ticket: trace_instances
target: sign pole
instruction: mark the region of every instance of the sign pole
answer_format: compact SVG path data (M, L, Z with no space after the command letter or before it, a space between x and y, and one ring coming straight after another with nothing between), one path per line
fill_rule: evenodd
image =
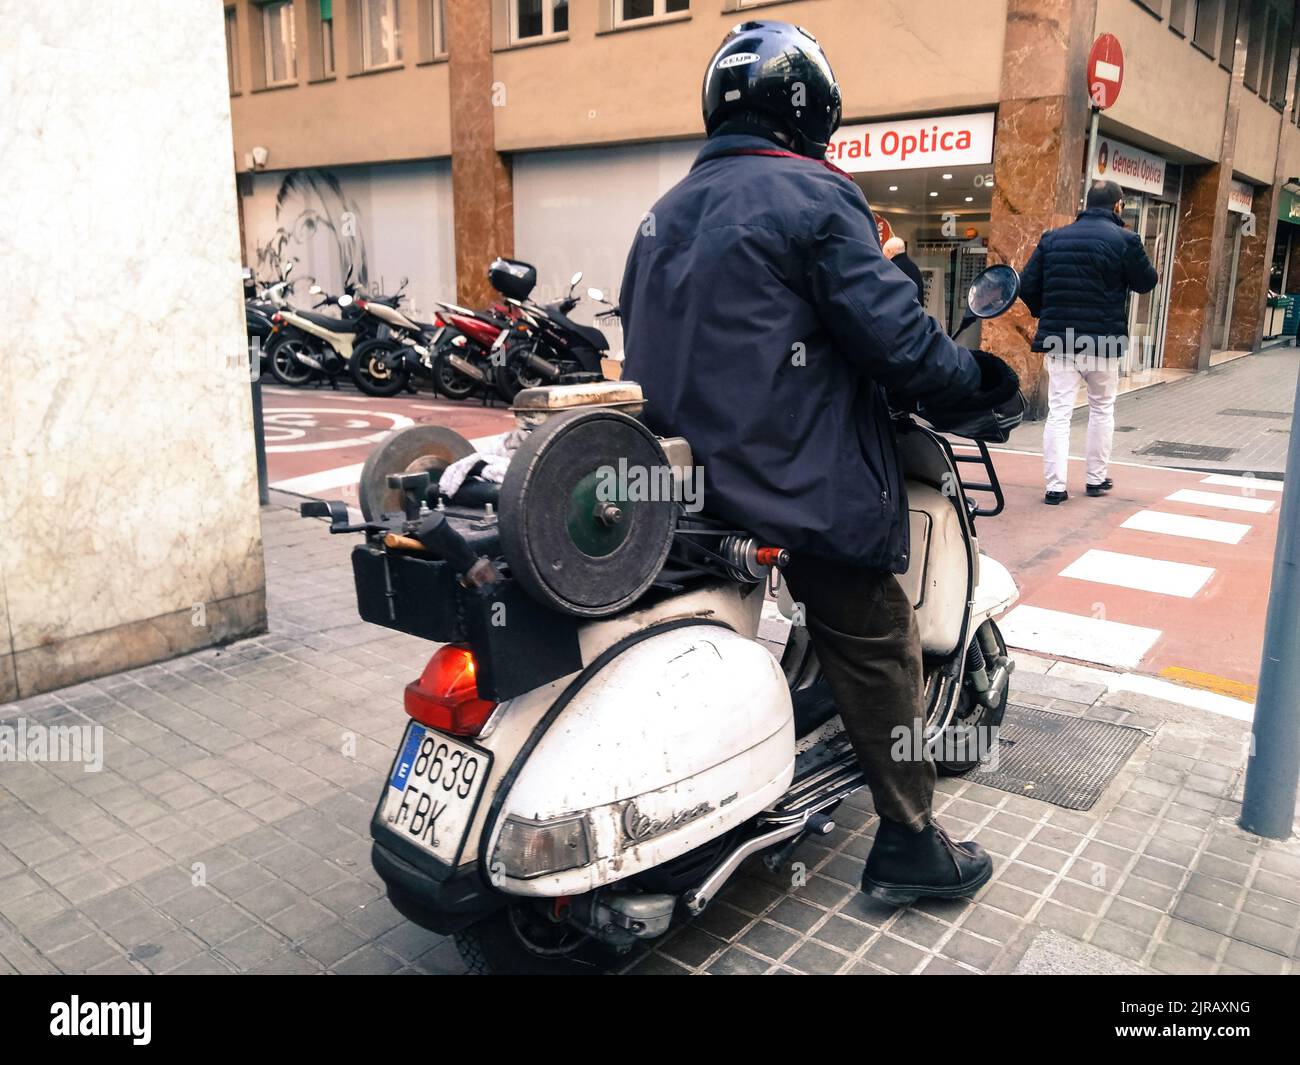
M1300 630L1300 491L1300 433L1291 434L1276 544L1256 707L1252 725L1251 750L1248 760L1240 824L1244 830L1273 839L1290 838L1296 814L1297 783L1300 775L1300 702L1296 694L1300 687L1300 656L1297 652L1297 634ZM1300 402L1300 381L1296 398Z
M1081 208L1086 207L1086 197L1092 181L1092 175L1096 165L1100 109L1094 106L1091 110L1090 130L1081 204Z

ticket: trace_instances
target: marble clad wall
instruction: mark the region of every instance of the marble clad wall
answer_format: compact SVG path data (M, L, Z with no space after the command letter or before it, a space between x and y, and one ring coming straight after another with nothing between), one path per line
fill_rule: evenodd
M513 257L513 194L510 167L495 148L494 108L508 104L508 85L494 82L492 8L489 3L451 0L445 10L448 51L452 162L457 288L457 301L466 306L480 306L500 300L486 279L487 266L496 256Z
M999 107L995 135L995 184L991 212L988 263L1008 263L1022 271L1043 232L1074 220L1080 202L1087 129L1086 60L1096 17L1096 0L1009 0ZM1028 348L1038 324L1019 300L1008 314L982 324L981 346L1010 362L1020 375L1023 390L1033 409L1042 409L1042 359Z
M222 5L168 0L24 2L0 0L0 108L5 116L0 141L6 208L0 215L0 260L6 265L8 326L0 343L0 700L42 691L264 629L264 581L244 327Z

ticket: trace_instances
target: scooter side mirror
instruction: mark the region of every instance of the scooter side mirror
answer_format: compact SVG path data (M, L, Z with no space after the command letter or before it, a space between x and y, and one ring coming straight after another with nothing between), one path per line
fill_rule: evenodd
M998 264L988 267L977 276L968 290L967 303L969 314L978 319L993 318L1006 312L1018 297L1021 279L1013 267L1005 264Z
M282 278L287 278L293 271L295 263L289 262L284 268Z
M602 290L594 287L588 289L587 292L588 297L593 300L599 302L605 302L605 296Z
M576 287L582 279L583 274L580 270L572 275L570 284L572 288Z
M352 305L354 301L353 297L348 294L339 295L337 302L338 306L345 308Z
M319 295L323 293L323 290L321 286L317 284L313 284L309 289L309 292L314 295Z

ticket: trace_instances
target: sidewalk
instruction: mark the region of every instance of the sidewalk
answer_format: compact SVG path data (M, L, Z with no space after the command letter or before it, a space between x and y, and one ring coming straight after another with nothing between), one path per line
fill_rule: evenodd
M1208 372L1120 395L1116 403L1116 426L1112 461L1231 472L1281 475L1285 469L1300 350L1286 345L1268 347L1254 354L1213 367ZM1022 423L1006 447L1041 454L1043 422ZM1070 455L1084 455L1088 407L1076 408L1072 422Z
M425 664L432 645L357 621L348 558L354 538L329 536L324 525L275 506L263 510L271 634L0 707L2 725L99 724L105 729L104 768L96 774L70 763L0 763L0 972L463 972L452 942L409 925L388 904L369 864L368 819L403 726L402 688ZM702 917L621 968L663 973L1300 972L1300 841L1264 842L1236 828L1248 728L1236 720L1045 673L1051 662L1023 655L1012 685L1015 704L1136 726L1149 733L1092 810L1082 814L957 778L940 782L939 819L958 838L978 838L996 857L995 877L974 902L932 903L897 911L871 903L855 889L876 824L865 793L839 809L834 833L797 851L798 868L774 875L752 862Z

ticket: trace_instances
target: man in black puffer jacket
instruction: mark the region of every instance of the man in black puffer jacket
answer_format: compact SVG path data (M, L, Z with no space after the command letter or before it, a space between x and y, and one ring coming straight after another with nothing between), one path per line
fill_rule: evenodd
M826 147L840 120L840 91L819 43L805 30L780 22L748 21L733 29L710 62L701 96L708 140L688 175L646 214L630 252L620 293L626 376L645 388L644 422L658 434L686 436L704 470L705 511L791 552L785 573L881 818L863 874L863 888L881 901L902 906L920 897L958 898L973 895L992 873L991 858L974 842L953 842L932 819L936 767L927 748L899 752L898 738L923 731L924 666L914 606L894 575L909 569L908 500L885 389L898 404L919 401L988 410L1014 397L1019 380L998 358L960 348L920 309L915 285L883 256L871 210L857 184L824 161Z
M1045 503L1058 505L1069 497L1066 489L1071 415L1079 381L1086 383L1089 403L1086 481L1087 495L1097 496L1113 487L1107 470L1113 435L1119 364L1127 349L1127 293L1147 293L1155 287L1158 277L1137 234L1127 229L1122 221L1123 200L1121 187L1113 182L1095 182L1088 194L1086 208L1071 224L1044 234L1022 274L1021 297L1039 322L1032 350L1045 352L1049 378L1049 411L1044 430Z

